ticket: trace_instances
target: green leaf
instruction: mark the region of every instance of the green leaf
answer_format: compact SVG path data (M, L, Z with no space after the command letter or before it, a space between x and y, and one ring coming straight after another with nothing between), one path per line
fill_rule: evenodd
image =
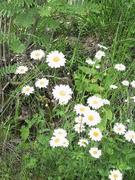
M111 120L112 120L113 115L111 110L109 109L105 109L105 111L106 119Z
M41 17L47 17L51 16L52 11L53 9L52 8L48 6L45 6L41 8L40 9L39 13Z
M89 67L83 66L79 66L79 70L86 74L90 74L94 75L97 74L97 70L95 69L93 69Z
M87 67L83 66L79 66L79 71L80 69L83 73L87 74L91 74L91 69Z
M34 25L35 20L33 16L33 14L30 10L30 12L26 11L28 12L24 12L20 14L18 14L14 20L14 22L17 26L21 26L22 28L22 26L26 28L30 27L33 23Z
M106 130L107 120L107 119L103 117L100 124L99 124L96 126L102 130L102 131Z
M105 89L97 84L90 84L85 88L87 92L96 93L100 93Z
M11 41L10 45L10 49L15 53L20 54L18 53L23 53L26 48L24 44L22 43L21 42L18 38L13 38Z
M21 137L25 142L28 138L29 134L29 128L24 126L24 127L21 128Z

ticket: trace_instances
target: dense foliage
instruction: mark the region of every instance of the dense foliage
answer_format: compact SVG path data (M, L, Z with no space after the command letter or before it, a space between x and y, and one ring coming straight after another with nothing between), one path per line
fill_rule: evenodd
M70 180L78 179L83 180L107 180L111 169L117 169L122 173L123 179L130 180L135 180L135 135L128 141L125 135L118 134L114 129L115 123L121 123L126 127L126 131L130 130L135 131L135 86L133 81L135 80L135 64L134 60L135 40L135 0L68 0L2 0L0 3L0 54L1 66L0 70L1 86L1 98L0 151L1 155L0 160L0 177L2 180L15 179L34 179L61 180L65 179ZM101 121L95 126L102 131L102 140L98 142L91 139L88 134L91 129L87 123L85 132L76 132L75 127L75 119L77 116L74 108L78 104L90 105L88 98L94 96L104 99L109 100L110 104L94 110L101 115ZM54 129L61 128L66 130L69 144L68 147L50 147L50 140L53 136ZM54 87L61 84L68 85L73 93L66 104L62 104L54 98ZM47 62L49 53L56 50L62 52L63 62L66 58L66 63L59 68L52 68ZM92 157L89 152L90 148L95 146L102 150L102 155L98 158ZM40 61L34 59L31 53L38 49L42 49L43 57ZM40 87L34 83L41 78L47 78L46 88L36 88ZM22 90L26 85L35 86L34 91L28 96ZM85 147L80 147L78 143L80 138L85 138L89 139L89 144ZM18 66L27 66L29 70L23 74L16 73ZM99 50L103 52L101 61L97 61L96 55ZM116 64L124 64L126 69L121 71L120 68L115 67ZM116 88L110 89L110 85L116 85ZM120 83L125 80L129 82ZM99 44L105 45L102 48Z

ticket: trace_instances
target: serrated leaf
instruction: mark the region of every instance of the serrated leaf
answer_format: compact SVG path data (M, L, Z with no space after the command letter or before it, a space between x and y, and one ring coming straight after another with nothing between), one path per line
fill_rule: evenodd
M15 19L14 20L14 24L18 25L16 26L21 26L22 28L22 26L26 28L30 27L33 23L34 25L35 20L33 16L33 13L29 12L24 12L22 13L17 15Z
M48 6L43 6L45 7L40 8L39 13L41 17L47 17L51 16L52 10L52 8Z
M87 92L98 93L100 93L105 89L97 84L90 84L86 87L85 88Z
M23 53L26 48L24 44L22 43L21 42L18 38L14 38L14 40L13 38L10 44L10 49L15 53L20 54L18 53Z

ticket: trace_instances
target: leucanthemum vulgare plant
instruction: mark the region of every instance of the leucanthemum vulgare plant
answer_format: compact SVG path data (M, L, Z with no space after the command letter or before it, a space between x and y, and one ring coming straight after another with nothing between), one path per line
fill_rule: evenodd
M49 94L51 94L52 100L52 106L62 107L64 116L64 109L66 110L69 106L71 102L74 102L74 107L71 106L74 113L75 111L76 117L74 118L75 124L71 122L70 131L68 128L62 129L61 125L57 127L54 131L52 136L48 142L48 148L59 149L63 148L67 151L66 149L70 147L74 144L74 146L79 145L79 146L87 149L85 152L88 158L95 159L104 158L107 150L103 148L106 139L111 138L111 134L115 134L113 136L117 138L117 135L122 135L119 137L124 144L127 141L133 144L135 143L135 131L129 129L123 124L116 120L112 130L107 126L108 121L112 120L112 113L110 109L111 103L105 96L103 99L104 94L96 94L89 92L86 97L82 97L84 104L81 103L77 104L73 98L75 95L74 88L71 89L68 83L59 84L55 83L50 90L49 88ZM33 60L39 60L43 59L42 63L46 64L47 66L56 70L62 68L66 68L67 59L65 59L65 55L61 52L55 50L45 56L46 53L42 50L33 50L30 56ZM40 89L46 89L45 92L46 93L52 78L56 78L50 74L49 75L45 75L36 80L35 79L33 83L37 89L27 84L23 87L21 93L28 98L28 96L34 96L34 93L43 93L37 90ZM94 58L95 63L89 64L92 65L91 70L95 69L97 72L95 64L97 63L101 65L104 60L106 55L106 52L99 50L96 54ZM113 170L108 169L108 174L110 170L109 178L116 180L122 178L122 174L119 174ZM28 69L24 66L19 66L16 71L20 75L27 73ZM127 69L123 64L118 64L111 68L118 71L122 71ZM68 140L67 136L70 136L70 132L75 133L74 137L78 138L78 142L72 138ZM116 89L115 85L110 85L109 90ZM127 86L127 81L118 84ZM87 66L88 61L86 61L86 65L83 67ZM46 106L50 109L49 105ZM58 110L56 113L60 113ZM118 166L114 167L118 169ZM18 72L20 68L20 73ZM29 83L32 84L32 82Z
M74 1L60 0L37 1L31 0L20 0L6 1L4 0L0 6L0 12L2 15L0 26L2 30L0 34L0 59L2 59L2 68L0 71L2 91L1 92L1 106L0 147L1 159L0 163L2 171L1 179L45 179L50 180L54 179L59 180L65 179L72 180L76 179L85 180L108 180L135 179L135 157L134 153L135 147L135 131L134 114L135 96L134 92L135 86L134 62L133 59L134 41L133 37L134 33L134 14L133 2L119 0L114 2L103 0L99 2L95 1L79 0Z

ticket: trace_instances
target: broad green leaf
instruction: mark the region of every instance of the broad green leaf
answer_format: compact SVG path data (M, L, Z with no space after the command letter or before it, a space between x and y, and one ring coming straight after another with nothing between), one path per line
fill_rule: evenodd
M111 120L112 120L113 115L111 110L109 109L105 109L106 119Z
M18 38L14 38L14 40L13 38L10 44L10 49L15 53L20 54L18 53L23 53L26 48L24 44L22 43L21 42Z

